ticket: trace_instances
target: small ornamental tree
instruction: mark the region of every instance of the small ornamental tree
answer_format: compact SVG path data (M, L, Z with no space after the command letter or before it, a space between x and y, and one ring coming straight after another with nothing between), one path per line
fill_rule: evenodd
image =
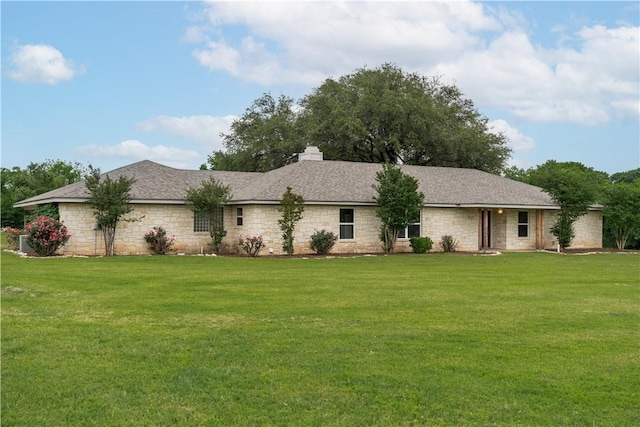
M287 188L281 199L281 207L278 211L282 213L282 218L278 220L278 223L282 232L283 243L282 248L288 255L292 255L294 252L294 248L293 244L294 240L294 232L297 222L302 218L302 214L304 211L304 201L303 197L295 193L293 193L291 187L287 187Z
M40 256L44 257L53 255L60 248L66 244L70 237L64 224L58 220L47 216L38 216L35 220L27 224L24 231L28 234L27 242L32 249Z
M220 253L222 241L227 233L224 227L224 206L228 203L231 198L231 192L230 187L224 185L213 177L206 181L205 180L199 188L190 188L186 191L185 200L186 204L196 215L201 214L206 216L208 220L209 232L212 240L211 245L214 253L218 254Z
M603 213L605 231L615 239L616 247L621 250L624 249L629 238L640 234L640 179L636 179L633 183L620 182L614 184L607 190L605 198L605 207Z
M114 244L117 226L120 221L136 221L136 219L123 219L125 215L133 211L133 207L130 203L130 192L135 179L121 176L114 180L106 174L103 178L99 169L94 169L90 166L90 171L85 180L86 187L90 195L88 200L92 207L98 228L102 231L105 245L105 256L114 256Z
M424 197L423 193L418 191L418 183L416 179L403 173L397 165L385 164L384 169L376 174L377 184L373 186L377 193L375 200L377 204L376 214L381 221L380 238L385 253L390 253L394 251L398 234L403 230L419 216Z
M603 192L609 180L606 174L587 167L577 162L558 162L551 159L530 172L528 182L540 187L561 207L550 230L557 239L559 245L562 250L570 246L575 234L573 226L576 220L588 212L589 205L600 200Z

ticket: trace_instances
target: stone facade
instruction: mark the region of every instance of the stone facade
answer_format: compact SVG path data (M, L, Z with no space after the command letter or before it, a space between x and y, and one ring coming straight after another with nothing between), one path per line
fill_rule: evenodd
M589 211L587 214L579 218L574 224L575 237L572 243L572 248L601 248L603 235L602 224L603 219L602 215L602 211Z
M118 255L151 253L143 239L144 234L154 226L163 226L175 239L174 249L180 253L195 254L212 252L209 244L211 240L208 232L194 232L194 215L185 205L137 204L127 218L134 220L120 222L116 231L115 251ZM318 205L308 204L294 234L294 248L296 254L311 254L308 241L313 233L323 229L339 235L340 227L340 209L354 209L354 239L339 239L331 252L336 253L378 253L382 251L378 237L380 224L373 206L356 206ZM489 250L516 250L555 249L556 243L548 228L554 223L555 212L548 210L487 209L491 211ZM281 234L278 224L281 215L276 204L228 205L224 211L224 219L227 235L223 242L223 253L237 253L239 237L261 235L265 244L262 255L283 253ZM458 240L458 251L478 251L482 244L482 210L477 208L449 208L423 207L421 217L421 235L430 237L434 242L434 251L441 250L438 243L443 235L449 235ZM72 236L63 249L63 253L69 255L104 255L104 244L101 232L94 229L94 218L89 205L82 203L60 203L60 215ZM602 215L600 211L591 211L575 223L576 237L572 248L600 248L602 239ZM518 237L518 212L528 212L528 234L523 237ZM409 239L399 239L396 246L396 252L410 252Z

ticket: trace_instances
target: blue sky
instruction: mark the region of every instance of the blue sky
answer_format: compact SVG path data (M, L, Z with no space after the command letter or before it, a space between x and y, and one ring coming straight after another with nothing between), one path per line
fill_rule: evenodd
M488 119L492 129L506 134L514 151L510 164L528 168L549 160L576 161L610 174L640 167L640 48L638 2L560 2L380 1L196 2L192 1L86 2L57 2L1 1L2 88L1 165L9 168L54 159L91 164L104 172L145 158L178 168L198 168L214 150L223 148L219 134L256 99L266 92L300 98L329 77L338 77L363 67L374 68L386 62L457 85Z

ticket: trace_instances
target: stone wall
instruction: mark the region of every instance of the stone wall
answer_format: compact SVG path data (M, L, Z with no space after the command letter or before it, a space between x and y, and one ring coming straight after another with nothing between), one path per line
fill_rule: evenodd
M500 249L521 250L531 250L536 249L536 234L537 228L541 225L537 224L538 220L543 221L538 216L536 210L516 209L507 209L500 216L504 218L505 239L504 244ZM518 228L519 230L519 212L528 212L528 235L525 237L519 237Z
M381 251L381 245L378 239L379 221L375 214L375 208L366 206L348 206L306 205L303 217L296 225L294 236L294 253L299 254L312 254L313 252L309 247L309 239L316 231L325 230L333 233L339 236L340 214L340 208L349 208L354 209L354 239L338 240L331 253L369 253ZM283 254L281 233L278 224L281 214L278 210L279 205L251 205L243 207L244 219L244 226L235 231L240 235L262 235L266 251L272 250L274 254ZM398 242L397 251L403 251L410 250L407 239Z
M142 236L154 226L163 226L175 239L174 247L177 252L192 254L212 252L209 245L211 240L208 232L193 232L193 213L184 205L136 204L128 217L137 221L123 221L119 223L116 234L115 247L116 254L151 254ZM332 253L378 253L382 251L378 237L380 222L373 206L348 206L306 205L301 222L297 224L294 236L295 254L310 254L309 241L312 234L323 229L339 235L339 212L341 208L353 208L355 216L354 239L338 240ZM223 242L223 253L238 253L238 239L243 236L261 235L266 246L261 254L282 254L282 241L278 221L282 217L277 205L225 206L225 227L228 233ZM430 237L434 242L434 251L440 251L439 241L443 235L451 235L457 240L459 251L478 251L479 213L478 208L437 208L429 207L422 210L421 221L421 235ZM68 255L104 255L104 244L102 234L99 230L94 230L94 218L89 204L69 203L60 203L60 216L72 236L61 252ZM492 214L492 247L501 250L528 250L536 248L536 210L529 210L529 237L518 238L517 216L518 210L506 210L500 215L494 210ZM576 237L572 248L601 248L602 232L602 214L598 211L592 211L575 223ZM544 211L544 242L547 249L555 249L555 238L548 230L554 221L555 211ZM410 252L409 239L399 239L396 246L396 252ZM238 208L242 208L242 224L238 226Z
M589 211L587 214L579 218L574 225L575 237L571 246L573 248L602 248L602 211Z
M122 255L133 254L149 254L153 252L148 249L143 237L147 231L155 226L161 226L167 230L168 234L176 236L174 248L179 252L191 253L210 252L208 245L211 239L208 233L193 233L193 214L185 205L170 205L136 204L133 211L125 217L136 221L120 221L117 227L114 245L116 254ZM101 230L94 230L95 219L92 214L92 208L87 204L65 203L59 205L61 219L67 227L72 237L63 249L63 254L98 255L104 255L104 242ZM225 216L226 221L230 216Z
M478 248L478 210L474 208L433 208L423 208L422 215L422 235L430 237L434 242L434 246L433 250L437 251L441 250L439 243L443 235L451 235L458 243L457 250L462 251L476 251Z
M596 248L602 248L602 238L603 234L602 221L602 211L590 211L579 219L573 224L574 228L575 236L570 247L575 249ZM555 212L548 212L545 218L547 229L546 249L557 249L557 241L556 237L552 235L549 229L554 223L556 214Z

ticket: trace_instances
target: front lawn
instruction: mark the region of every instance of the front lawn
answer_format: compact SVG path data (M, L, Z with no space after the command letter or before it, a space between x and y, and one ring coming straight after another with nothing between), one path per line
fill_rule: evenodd
M551 253L509 253L498 256L446 255L440 254L321 259L155 256L97 258L25 259L2 253L2 426L238 425L441 425L640 426L640 256L633 254L560 255Z

